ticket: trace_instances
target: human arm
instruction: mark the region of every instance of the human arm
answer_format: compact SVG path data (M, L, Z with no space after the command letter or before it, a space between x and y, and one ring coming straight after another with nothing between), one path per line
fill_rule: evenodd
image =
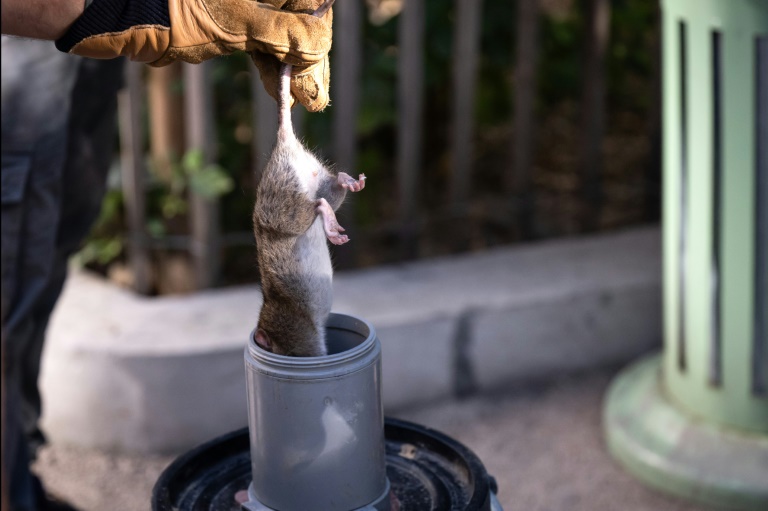
M226 55L238 50L268 53L291 65L306 66L322 59L330 47L331 42L330 17L319 19L305 12L293 12L277 9L286 1L224 0L94 0L63 36L56 41L57 48L62 51L92 58L108 58L123 56L156 66L161 66L176 60L197 63L215 56Z
M1 7L1 28L2 34L45 40L55 40L62 36L77 18L83 13L85 6L85 0L2 0Z
M178 60L195 63L239 50L250 52L260 69L262 79L268 91L274 95L273 84L278 61L290 64L294 67L293 94L310 111L322 110L328 103L328 54L331 44L332 12L319 19L310 14L323 0L96 0L83 10L84 0L3 0L3 31L13 35L47 39L56 38L56 46L60 51L92 58L112 58L123 56L155 66L162 66ZM80 13L69 13L68 9L75 7L69 2L80 2ZM271 65L261 65L266 59ZM10 15L6 21L6 10Z

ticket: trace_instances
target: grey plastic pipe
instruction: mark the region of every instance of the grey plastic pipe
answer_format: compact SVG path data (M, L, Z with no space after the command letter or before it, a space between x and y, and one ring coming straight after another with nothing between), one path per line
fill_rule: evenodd
M329 355L321 357L288 357L269 353L257 346L251 334L245 354L251 458L253 478L249 490L249 501L242 505L247 511L305 511L312 510L335 511L390 511L389 484L386 475L386 466L383 411L381 401L381 347L373 327L366 321L347 315L331 313L326 328Z

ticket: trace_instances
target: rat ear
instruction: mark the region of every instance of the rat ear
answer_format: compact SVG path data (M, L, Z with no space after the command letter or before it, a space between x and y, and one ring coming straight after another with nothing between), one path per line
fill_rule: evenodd
M272 345L266 332L262 329L258 329L255 335L254 339L261 348L271 352L272 350Z

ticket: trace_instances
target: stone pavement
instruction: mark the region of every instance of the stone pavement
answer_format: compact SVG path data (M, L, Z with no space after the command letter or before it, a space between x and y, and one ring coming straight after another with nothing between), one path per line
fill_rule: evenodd
M446 401L404 410L392 415L438 429L470 447L480 458L497 481L500 489L499 499L506 511L705 511L701 508L647 489L623 471L608 455L604 448L601 427L601 406L603 395L616 370L596 370L588 373L563 377L549 383L509 386L494 393L479 394L462 401ZM154 480L174 457L118 455L57 445L44 448L35 467L52 492L68 499L83 511L147 511Z

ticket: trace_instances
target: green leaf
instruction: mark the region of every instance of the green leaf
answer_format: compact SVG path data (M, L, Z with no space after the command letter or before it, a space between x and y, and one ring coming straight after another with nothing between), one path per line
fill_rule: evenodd
M107 239L100 248L99 252L97 256L97 261L102 265L106 265L118 257L122 251L123 247L123 242L121 238L116 236L110 239Z
M201 170L204 165L204 156L202 150L198 149L194 149L185 153L185 154L182 160L182 167L185 174L190 175L196 173Z
M114 236L90 240L77 255L77 263L83 265L96 262L104 267L119 257L123 250L124 244L120 235L114 235Z
M234 183L230 176L224 172L222 168L216 165L210 165L190 177L190 186L195 193L207 198L213 198L221 196L230 191L234 188Z
M161 219L157 218L149 218L146 224L146 228L149 235L155 238L160 238L164 236L166 232L165 226Z
M164 218L169 219L187 211L187 202L184 198L177 195L166 195L161 200L161 210Z

